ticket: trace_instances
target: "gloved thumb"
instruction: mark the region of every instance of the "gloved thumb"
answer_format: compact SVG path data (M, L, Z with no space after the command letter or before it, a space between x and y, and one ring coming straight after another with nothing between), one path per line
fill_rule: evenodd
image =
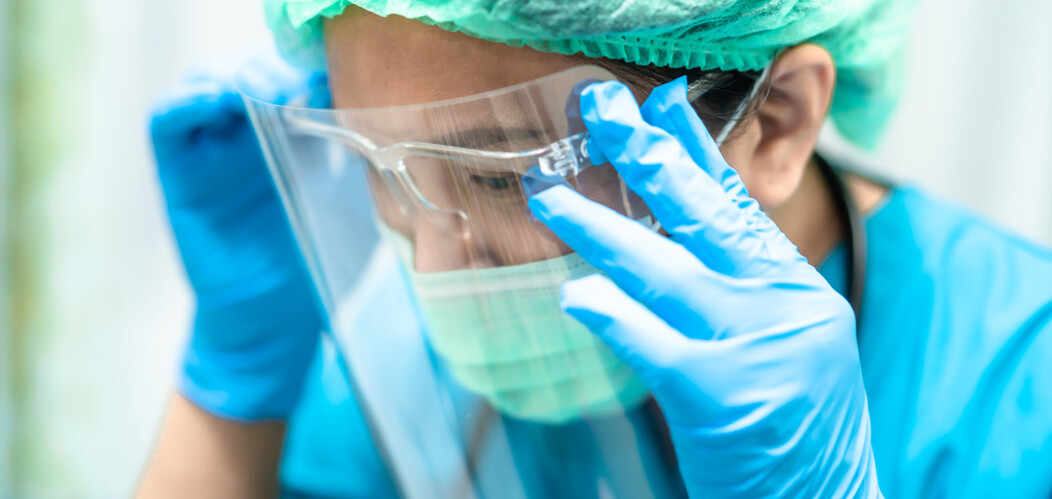
M640 303L632 298L604 275L596 274L563 283L560 305L565 312L580 322L607 344L614 354L633 369L651 391L657 391L658 387L651 385L661 378L660 373L674 366L681 353L685 351L689 340Z

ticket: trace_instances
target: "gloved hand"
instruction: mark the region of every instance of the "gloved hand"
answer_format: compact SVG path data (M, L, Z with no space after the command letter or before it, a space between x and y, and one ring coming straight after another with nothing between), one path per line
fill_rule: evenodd
M285 418L297 401L310 362L316 350L323 321L314 291L237 88L250 88L253 94L276 102L309 92L314 105L328 106L329 96L324 75L305 75L282 63L275 54L251 58L236 84L230 66L193 75L156 106L150 126L160 180L173 230L197 301L192 335L187 347L179 389L182 394L204 410L221 417L242 420Z
M729 167L686 98L685 78L655 89L641 109L626 86L614 81L593 85L582 94L582 112L591 137L589 149L595 163L611 162L629 187L642 197L671 238L667 238L560 185L531 198L533 213L585 259L604 272L564 284L562 302L564 309L598 335L641 377L664 411L685 483L692 497L880 497L871 445L868 411L856 343L855 321L851 307L800 254L747 193L738 175Z

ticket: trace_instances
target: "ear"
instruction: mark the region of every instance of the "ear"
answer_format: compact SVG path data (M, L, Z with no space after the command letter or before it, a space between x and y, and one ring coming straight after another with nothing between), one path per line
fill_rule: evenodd
M798 188L813 152L818 135L831 103L836 76L834 63L829 53L817 45L807 44L785 50L772 65L770 73L770 92L754 119L748 121L745 133L730 142L724 152L731 164L738 169L750 193L767 210L775 209L789 198Z

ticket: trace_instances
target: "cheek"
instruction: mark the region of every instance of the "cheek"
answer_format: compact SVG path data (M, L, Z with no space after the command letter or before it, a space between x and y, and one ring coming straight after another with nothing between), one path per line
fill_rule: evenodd
M755 167L752 161L735 159L735 155L732 153L724 156L730 156L728 162L738 173L746 187L751 197L757 200L761 206L764 211L777 202L770 194L771 189L768 183L771 179L767 177Z
M721 147L721 152L727 162L739 175L752 197L756 199L763 205L769 200L765 199L767 190L760 184L765 180L760 172L761 168L756 163L760 160L756 153L760 136L757 130L753 130L749 125L749 129Z
M743 124L744 130L731 141L722 147L721 151L730 166L738 172L749 193L760 205L766 211L776 208L788 200L799 186L803 169L796 166L794 162L788 161L778 155L775 150L764 146L763 137L758 120L751 120Z
M786 202L796 191L800 184L804 169L801 165L787 159L777 154L777 149L765 145L760 125L756 119L744 123L743 133L724 145L720 150L727 162L741 177L752 198L756 200L765 211L770 211Z

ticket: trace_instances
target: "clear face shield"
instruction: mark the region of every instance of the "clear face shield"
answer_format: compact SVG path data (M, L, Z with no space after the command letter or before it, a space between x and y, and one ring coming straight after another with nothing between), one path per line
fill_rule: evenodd
M590 332L560 310L559 293L562 282L597 272L530 215L528 197L556 185L566 185L592 200L656 229L648 208L625 185L610 164L593 165L588 154L588 135L579 115L579 94L589 83L615 79L598 67L582 66L501 90L449 101L394 108L328 110L270 104L246 95L246 102L296 234L329 315L333 336L345 357L355 391L373 436L401 493L410 497L639 497L680 495L682 491L660 415L639 378ZM398 288L388 293L390 279L401 279L412 303L368 322L358 318L398 300ZM366 259L373 225L384 241ZM382 273L385 257L401 271ZM363 224L362 218L372 216L376 224Z

